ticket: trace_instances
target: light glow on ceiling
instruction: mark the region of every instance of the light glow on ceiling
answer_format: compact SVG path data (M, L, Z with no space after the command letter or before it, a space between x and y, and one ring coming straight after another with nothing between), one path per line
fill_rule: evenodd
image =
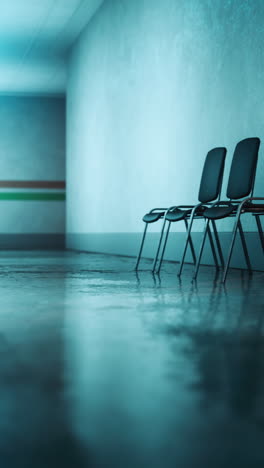
M67 57L72 46L81 32L101 5L104 0L43 0L39 1L33 0L0 0L0 94L18 93L59 94L65 93L67 73Z

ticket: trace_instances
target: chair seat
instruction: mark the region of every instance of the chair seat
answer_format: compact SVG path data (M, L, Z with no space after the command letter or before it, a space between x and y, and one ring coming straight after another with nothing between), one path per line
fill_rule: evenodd
M221 219L229 216L233 213L231 212L235 212L237 208L237 206L231 205L232 204L225 206L217 206L205 209L203 214L205 218L214 220L219 219Z
M142 218L145 223L153 223L157 221L164 216L164 212L155 212L151 213L148 213Z
M174 222L182 220L191 213L191 210L186 210L176 209L172 211L167 213L166 218L167 221Z

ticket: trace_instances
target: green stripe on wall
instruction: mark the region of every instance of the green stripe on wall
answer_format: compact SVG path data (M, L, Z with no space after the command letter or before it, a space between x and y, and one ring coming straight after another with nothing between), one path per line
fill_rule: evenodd
M31 192L0 192L0 200L11 200L16 200L23 201L21 200L30 201L65 201L66 197L65 193L51 193L49 192L45 193L35 192L37 193Z

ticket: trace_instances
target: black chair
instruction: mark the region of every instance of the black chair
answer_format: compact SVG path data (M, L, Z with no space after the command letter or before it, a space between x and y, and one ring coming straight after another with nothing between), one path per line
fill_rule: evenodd
M250 261L244 234L240 218L243 213L253 213L256 207L255 200L264 200L262 197L253 197L255 179L260 142L260 138L248 138L239 142L236 146L231 166L226 195L229 201L218 201L211 207L206 208L202 214L206 221L204 233L196 266L193 278L197 278L205 241L210 223L214 224L216 220L231 217L236 217L232 236L222 281L225 282L230 263L237 232L239 231L246 262L249 269L251 269ZM260 240L263 247L263 234L261 230L259 216L256 217ZM261 212L261 205L256 209Z
M145 215L143 219L145 226L137 260L135 268L137 271L141 257L147 231L148 225L162 219L164 220L162 227L156 255L153 264L152 271L154 271L156 266L163 238L166 221L169 221L169 225L166 236L159 268L160 269L167 241L171 222L184 220L187 232L186 249L189 244L190 246L194 262L196 262L196 258L194 248L191 237L191 231L189 228L187 219L190 218L191 226L194 218L201 214L202 204L215 200L219 196L221 189L226 152L226 148L215 148L208 152L203 169L199 193L199 204L194 206L192 205L187 205L175 206L168 208L155 208ZM216 263L217 263L213 242L210 234L211 245ZM166 219L168 215L171 219Z
M219 148L215 148L208 152L204 165L199 189L198 198L199 203L194 206L182 205L170 208L167 212L164 219L164 228L167 221L168 224L162 252L157 272L160 271L166 247L171 225L172 223L184 220L187 232L187 235L184 248L179 271L178 276L182 275L181 274L188 246L190 245L191 250L194 261L196 264L196 258L192 241L191 236L192 225L194 220L203 218L202 214L206 206L216 199L220 197L226 154L226 148L221 147ZM210 229L209 228L208 234L215 263L218 267L218 263L212 236ZM217 233L214 225L213 224L216 241L221 262L223 263L223 258ZM162 240L162 236L161 236L155 260L154 265L157 263Z

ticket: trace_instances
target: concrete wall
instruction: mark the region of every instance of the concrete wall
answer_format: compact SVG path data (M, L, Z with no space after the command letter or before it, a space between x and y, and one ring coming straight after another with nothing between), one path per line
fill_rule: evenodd
M63 247L65 232L65 201L61 190L21 188L16 188L14 182L22 183L26 181L65 181L65 99L52 97L16 96L8 96L0 95L0 102L0 248L6 248ZM36 200L40 193L44 195L44 200ZM7 181L11 181L7 187L3 187ZM30 195L29 200L25 200L26 194ZM17 198L11 201L12 196Z
M195 202L204 158L209 148L224 144L228 149L227 174L235 144L247 136L258 136L264 141L264 102L263 98L264 64L263 50L264 32L263 25L264 1L244 2L237 0L189 0L184 2L172 0L108 0L102 6L81 36L73 51L69 67L67 110L67 241L68 247L135 255L142 227L141 216L152 207ZM262 146L256 184L256 195L263 195L264 162ZM244 223L247 231L255 232L254 220L249 216ZM220 231L229 232L231 228L230 222L224 220L219 223ZM183 225L176 227L182 237ZM196 231L200 231L203 226L197 222ZM225 192L227 176L223 188Z

